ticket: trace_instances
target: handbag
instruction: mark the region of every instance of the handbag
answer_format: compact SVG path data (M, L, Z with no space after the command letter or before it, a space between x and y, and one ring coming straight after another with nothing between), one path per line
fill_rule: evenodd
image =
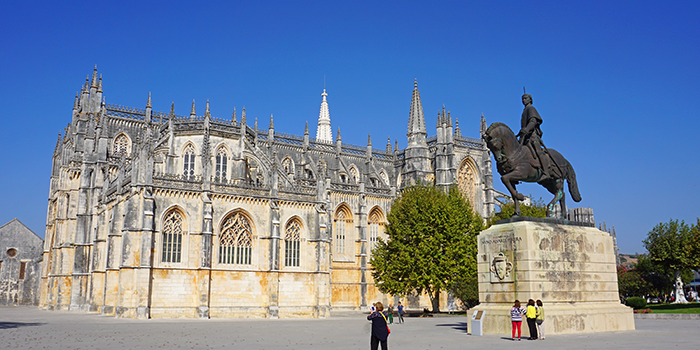
M388 323L387 320L383 313L381 312L379 312L382 316L384 319L386 324L387 322ZM390 330L388 326L388 324L387 324L387 329L388 335L389 335L391 331Z

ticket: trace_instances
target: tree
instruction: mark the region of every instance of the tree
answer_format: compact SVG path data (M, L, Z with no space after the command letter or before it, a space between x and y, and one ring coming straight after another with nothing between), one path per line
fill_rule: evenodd
M697 238L700 238L700 218L695 226L689 226L683 221L671 220L667 223L661 223L657 225L649 232L647 237L643 242L646 248L649 252L649 259L654 263L659 265L666 271L673 271L675 274L675 303L687 303L683 290L682 271L695 270L700 268L700 255L698 255L700 243Z
M406 295L414 291L421 293L425 291L430 298L433 312L439 312L439 292L448 288L458 279L469 279L476 275L476 256L477 252L476 235L483 229L482 218L473 211L471 206L454 186L445 191L430 185L418 184L405 189L395 201L388 216L388 224L386 230L388 241L380 240L372 253L371 261L375 283L381 292L399 295Z
M669 273L661 265L657 264L650 259L648 255L640 255L634 269L643 279L649 283L647 293L650 295L662 297L669 295L673 288L673 279Z
M622 266L618 266L617 270L618 278L619 293L622 300L635 296L642 297L646 296L651 288L651 284L645 280L641 274L634 269L628 269Z
M520 202L521 216L542 218L546 217L546 205L541 198L538 200L533 200L530 205L526 205ZM496 221L504 219L508 219L512 217L515 212L514 202L509 202L500 206L500 211L488 220L487 226L493 225Z

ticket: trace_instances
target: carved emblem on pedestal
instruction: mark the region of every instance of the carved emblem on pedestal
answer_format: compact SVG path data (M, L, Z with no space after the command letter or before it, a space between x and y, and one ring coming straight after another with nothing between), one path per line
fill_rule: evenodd
M513 266L504 252L501 252L493 257L491 267L491 283L508 282L512 282L512 278L511 273Z

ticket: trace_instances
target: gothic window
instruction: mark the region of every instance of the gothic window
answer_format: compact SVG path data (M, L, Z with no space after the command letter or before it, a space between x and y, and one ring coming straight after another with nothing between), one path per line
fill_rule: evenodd
M384 173L384 170L382 170L379 175L381 179L385 185L389 185L389 180L387 175L385 171Z
M382 213L380 209L376 208L370 212L368 221L369 227L369 247L370 253L375 247L379 237L384 231L384 222Z
M189 179L194 179L195 153L194 148L190 143L185 149L183 153L184 166L183 173L184 178Z
M251 265L252 256L252 230L248 219L240 212L235 212L224 220L222 225L221 234L219 242L219 264L228 264Z
M340 175L340 180L342 183L346 183L347 181L347 175L342 173Z
M474 162L471 158L466 158L462 163L457 174L457 182L458 188L462 194L470 203L476 210L476 195L478 188L478 176L476 164Z
M300 267L300 240L301 224L298 219L292 219L287 225L285 229L285 237L284 239L285 249L284 266Z
M346 241L347 229L352 226L352 215L346 207L341 207L337 210L336 219L335 217L334 252L335 254L342 255L346 254Z
M227 155L226 151L224 147L219 147L217 151L216 157L216 161L215 178L222 180L225 180L227 176Z
M129 140L128 136L122 133L123 134L118 135L114 140L113 147L113 154L116 156L126 155L128 156L130 152L129 145Z
M294 174L294 163L291 159L291 158L287 156L287 157L284 158L282 162L282 167L284 170L285 174Z
M349 171L350 175L350 180L355 183L357 183L359 180L359 174L357 169L353 166L354 167L351 167Z
M163 224L163 228L162 239L163 243L162 256L162 262L175 263L180 263L181 261L182 242L183 230L183 216L176 210L171 210L165 217Z

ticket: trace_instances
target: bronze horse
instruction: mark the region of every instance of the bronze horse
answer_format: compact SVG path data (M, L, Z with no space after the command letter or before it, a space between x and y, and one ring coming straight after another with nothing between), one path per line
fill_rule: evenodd
M513 132L506 124L496 122L489 126L483 137L497 162L497 168L503 183L508 188L515 205L515 216L520 216L519 202L525 198L522 194L518 193L515 187L519 182L537 182L555 196L547 206L547 217L554 216L554 205L559 201L562 218L566 217L565 195L563 189L565 179L568 183L569 191L574 201L580 202L581 198L576 181L576 177L573 167L560 153L553 149L547 150L559 171L553 171L542 168L541 164L527 147L521 145Z

